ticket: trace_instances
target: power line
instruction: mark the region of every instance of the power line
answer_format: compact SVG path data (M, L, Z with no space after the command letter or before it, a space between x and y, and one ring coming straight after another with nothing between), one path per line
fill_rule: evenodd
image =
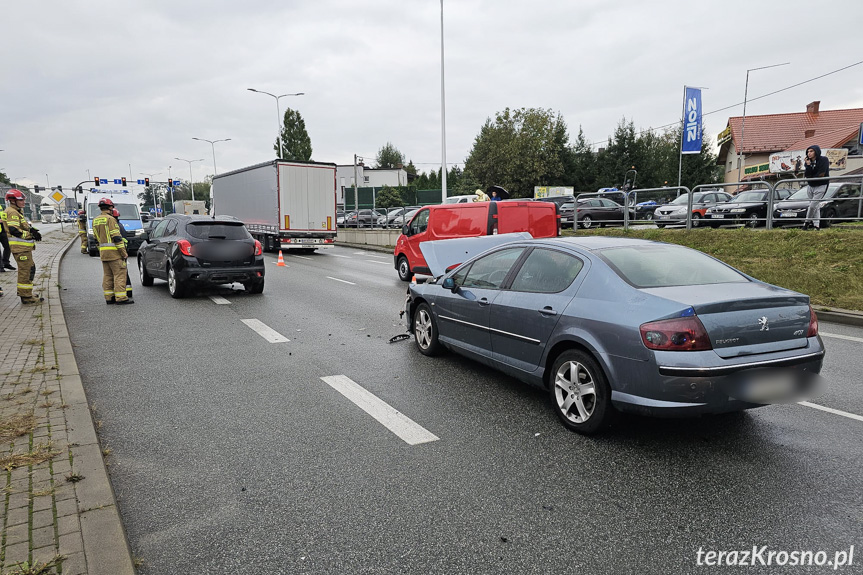
M862 64L863 61L859 61L850 65L844 67L793 85L756 97L746 100L750 102L768 97L814 81ZM640 131L635 135L640 135L646 133L670 127L680 125L680 120L661 126ZM744 104L744 102L741 102L712 111L703 113L703 116L709 115L730 109ZM608 142L606 140L590 143L591 148Z

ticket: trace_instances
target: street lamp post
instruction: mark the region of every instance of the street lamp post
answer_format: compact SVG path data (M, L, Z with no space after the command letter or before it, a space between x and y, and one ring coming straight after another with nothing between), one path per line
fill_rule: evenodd
M288 94L284 94L277 96L268 92L262 91L252 88L248 88L247 91L269 95L275 99L277 108L277 132L279 147L278 159L281 159L283 155L283 145L281 137L282 127L282 120L278 101L280 98L288 96L300 96L304 95L304 92Z
M175 160L185 161L189 164L190 172L190 185L192 197L193 202L195 200L193 182L192 170L191 166L193 162L204 161L204 159L188 160L176 157Z
M445 202L447 195L447 173L446 150L446 138L445 105L444 63L444 23L443 0L440 0L441 8L441 111L442 133L441 147L442 149L442 197L441 201Z
M214 176L217 175L216 162L214 143L230 141L232 138L221 139L213 141L211 140L194 137L191 139L195 140L207 142L211 143L212 152L213 156L214 170Z
M782 66L790 64L790 62L749 69L747 70L746 79L744 101L744 106L742 119L741 136L740 147L738 151L738 182L743 181L741 180L745 157L743 154L744 147L745 129L746 107L748 96L748 80L749 72L753 71Z

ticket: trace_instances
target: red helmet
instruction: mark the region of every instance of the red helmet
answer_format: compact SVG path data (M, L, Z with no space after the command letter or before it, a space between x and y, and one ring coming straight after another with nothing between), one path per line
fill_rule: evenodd
M98 204L100 208L107 206L111 207L111 208L115 207L113 202L110 198L104 197L99 200Z
M112 216L116 218L119 218L120 215L118 210L115 208L113 209L112 210Z
M5 198L7 202L13 200L26 200L25 196L20 190L12 188L7 191Z

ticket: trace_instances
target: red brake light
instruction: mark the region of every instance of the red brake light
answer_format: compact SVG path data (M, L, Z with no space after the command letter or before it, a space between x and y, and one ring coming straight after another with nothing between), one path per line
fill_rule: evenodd
M190 242L184 239L182 239L177 241L177 245L180 251L184 255L189 256L193 255L191 251L191 246Z
M255 251L254 255L257 256L262 255L262 247L261 243L257 240L255 240Z
M646 323L640 326L641 337L644 344L648 349L667 351L700 351L712 349L709 337L701 321L695 316L676 318Z
M818 334L819 326L817 316L813 309L811 305L809 306L810 312L810 320L808 329L807 333L807 337L813 337Z

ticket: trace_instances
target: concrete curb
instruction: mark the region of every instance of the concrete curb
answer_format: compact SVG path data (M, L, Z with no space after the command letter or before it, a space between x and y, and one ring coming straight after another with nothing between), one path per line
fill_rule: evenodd
M73 470L84 476L85 480L75 485L80 524L88 575L134 575L135 571L130 549L103 458L72 346L60 300L59 276L60 264L67 251L74 245L79 245L80 241L76 235L55 257L51 271L51 284L48 291L49 319L57 357L62 397L68 406L66 413L67 438L73 453Z

